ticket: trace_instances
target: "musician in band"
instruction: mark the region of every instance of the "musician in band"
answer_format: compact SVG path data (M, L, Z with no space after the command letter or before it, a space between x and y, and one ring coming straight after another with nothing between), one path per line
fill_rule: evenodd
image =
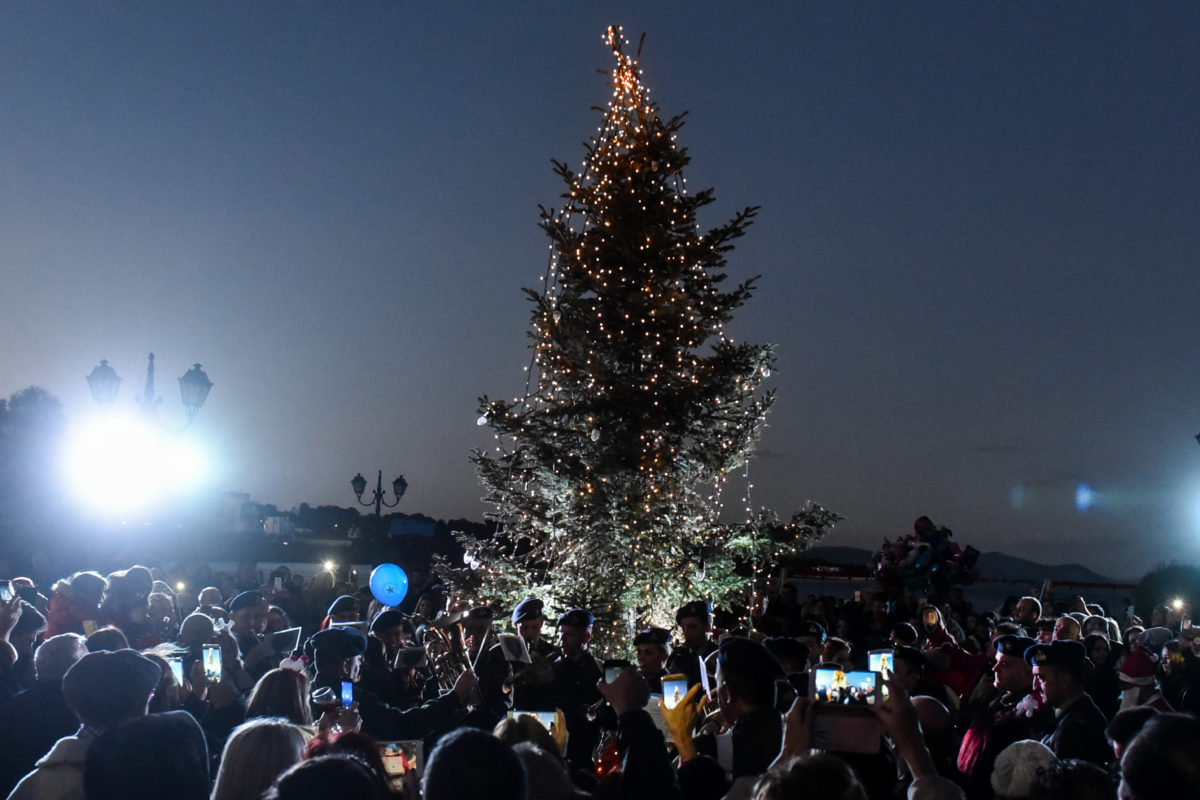
M237 643L240 657L247 673L255 682L268 671L277 667L286 654L279 653L271 646L269 637L263 636L267 626L269 603L257 589L239 593L231 602L229 610L231 622L230 631Z
M574 770L590 769L593 752L599 740L600 726L596 719L589 720L589 710L602 699L597 685L604 676L602 662L593 656L588 648L592 634L593 616L584 609L573 609L559 617L558 624L561 655L554 664L554 688L557 707L562 709L569 736L566 755Z
M555 709L554 674L553 664L561 655L560 649L543 637L542 633L545 622L544 605L539 598L527 598L517 605L512 614L512 622L517 634L524 641L532 663L515 667L512 682L513 708L518 710L551 711Z
M683 641L675 645L667 661L666 668L668 674L686 674L690 686L701 682L700 665L699 659L706 658L717 650L717 645L709 637L711 626L711 615L707 603L703 601L695 601L686 604L677 611L676 622L679 626Z
M376 616L371 623L359 685L370 691L389 704L402 708L409 708L420 704L422 687L429 676L427 669L415 667L414 662L424 659L411 658L406 661L404 657L415 652L419 656L424 656L424 651L413 646L411 621L402 613L394 609L387 609Z
M468 657L479 680L477 701L472 701L473 708L461 722L490 732L504 718L512 707L512 696L510 691L512 668L493 632L494 612L490 607L483 606L469 609L461 623Z
M663 675L670 674L665 667L670 656L669 631L659 628L647 628L636 635L633 642L640 671L650 687L651 693L659 694L663 692L662 681Z

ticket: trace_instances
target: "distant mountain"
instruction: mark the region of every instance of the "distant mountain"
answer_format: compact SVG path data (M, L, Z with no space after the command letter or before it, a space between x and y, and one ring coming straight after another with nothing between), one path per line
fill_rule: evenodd
M1095 572L1079 564L1046 565L998 552L988 552L981 555L977 565L983 577L994 580L1008 579L1013 581L1034 583L1044 579L1063 582L1081 582L1114 583L1118 580ZM873 552L862 548L839 546L819 546L806 551L801 557L841 564L852 565L865 564L872 560Z

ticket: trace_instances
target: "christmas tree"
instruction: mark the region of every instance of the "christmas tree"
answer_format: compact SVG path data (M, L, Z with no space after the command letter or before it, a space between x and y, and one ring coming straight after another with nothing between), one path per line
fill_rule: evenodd
M561 211L542 210L541 225L552 240L552 255L542 291L525 290L532 301L532 359L525 396L510 402L481 398L480 425L490 424L497 438L496 450L472 455L498 527L489 539L462 537L467 567L439 564L439 572L464 601L508 608L525 596L540 596L551 609L587 608L596 616L595 640L599 650L621 651L636 628L649 624L672 626L675 608L696 598L729 605L753 602L746 589L780 552L806 547L839 518L811 503L785 524L763 511L733 526L719 522L721 489L731 474L743 467L764 427L773 392L758 393L774 362L771 345L736 343L723 332L734 311L750 298L754 278L725 291L726 255L753 220L758 208L748 206L723 225L702 233L696 212L714 200L711 190L688 194L682 173L690 158L676 142L683 116L663 120L642 81L636 56L629 56L619 28L609 28L605 38L615 57L611 98L599 133L590 141L581 173L553 162L566 187Z

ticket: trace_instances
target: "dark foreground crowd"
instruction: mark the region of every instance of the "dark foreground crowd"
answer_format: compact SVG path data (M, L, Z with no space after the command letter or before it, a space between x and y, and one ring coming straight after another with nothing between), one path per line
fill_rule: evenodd
M820 798L1114 798L1146 800L1195 793L1200 782L1200 639L1184 614L1157 607L1146 624L1131 615L1119 621L1078 596L1057 609L1032 597L1013 598L994 611L975 610L959 595L938 606L916 598L798 598L786 583L750 623L711 612L700 600L677 610L676 630L646 629L633 638L626 660L599 661L590 650L593 616L584 608L547 618L542 600L530 597L513 609L457 608L421 573L405 607L387 609L354 584L337 587L327 573L309 582L280 568L264 576L252 563L217 581L170 584L159 570L136 566L106 576L82 571L44 588L22 577L0 582L0 794L14 800L185 800L382 798L556 800L571 798Z

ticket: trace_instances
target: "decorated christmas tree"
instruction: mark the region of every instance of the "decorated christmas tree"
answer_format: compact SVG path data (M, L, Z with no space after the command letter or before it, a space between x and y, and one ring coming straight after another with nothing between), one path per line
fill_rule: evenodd
M597 617L594 633L600 651L622 651L636 628L649 624L671 627L676 607L701 598L728 607L753 605L754 578L781 553L805 548L839 518L812 503L783 523L768 512L749 513L735 525L720 522L722 489L729 478L743 479L745 463L764 427L773 392L759 392L773 365L772 346L733 342L724 327L751 295L753 278L726 290L726 256L758 211L748 206L726 223L704 233L697 224L697 211L714 200L711 190L688 193L682 173L690 158L676 140L683 116L663 119L641 80L641 72L618 28L609 28L605 38L615 57L611 97L601 128L589 144L581 173L555 161L566 188L562 210L542 210L541 225L552 240L552 255L541 291L525 290L533 302L531 363L525 396L510 402L482 398L479 424L493 427L496 450L472 456L494 510L495 534L485 540L462 536L466 567L441 563L438 571L463 601L508 608L525 596L540 596L552 610L585 607Z

